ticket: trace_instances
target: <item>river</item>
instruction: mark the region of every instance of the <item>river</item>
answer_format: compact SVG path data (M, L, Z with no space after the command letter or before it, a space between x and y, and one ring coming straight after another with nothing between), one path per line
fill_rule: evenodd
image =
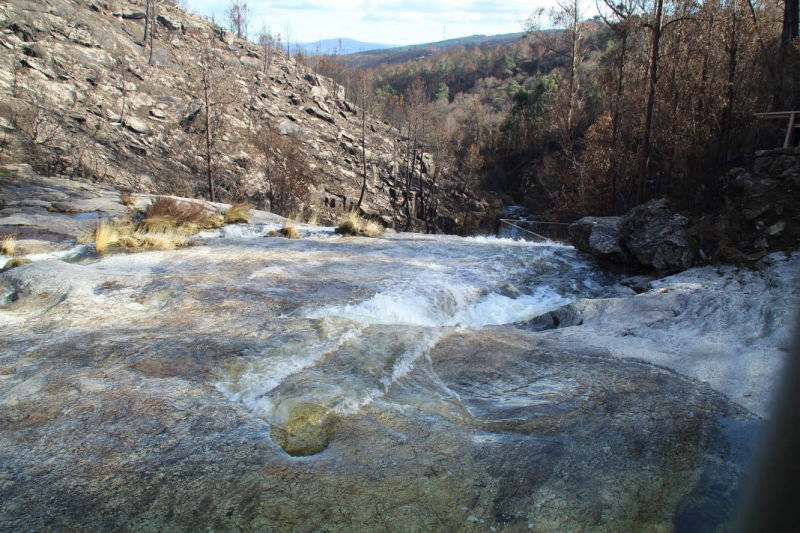
M0 349L0 408L5 428L0 434L6 529L93 526L155 530L167 528L249 529L299 531L632 531L707 530L729 522L762 420L743 401L733 401L723 383L669 361L648 357L664 339L636 329L665 333L670 319L692 328L718 317L682 316L674 309L699 309L716 299L693 300L683 279L639 297L570 246L484 237L466 238L395 233L376 239L340 237L329 228L301 227L301 240L267 237L274 224L235 225L197 236L196 245L179 251L108 255L101 258L72 253L67 262L50 257L0 276L5 344ZM584 323L542 331L533 318L581 302L614 302L616 317L626 308L625 328L606 327L614 341L592 332L591 312ZM777 327L747 342L748 349L778 351L785 332ZM714 349L698 342L706 333L687 337L673 352L689 357L686 346L703 346L704 354L730 351L725 336ZM666 301L659 324L636 305Z

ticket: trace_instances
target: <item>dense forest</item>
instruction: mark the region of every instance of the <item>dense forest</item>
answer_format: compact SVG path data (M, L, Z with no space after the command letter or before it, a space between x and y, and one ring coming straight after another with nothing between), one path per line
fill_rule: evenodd
M604 0L599 15L587 18L588 6L578 0L562 0L554 10L531 13L524 36L512 44L452 47L418 59L355 71L334 55L304 60L346 87L351 100L381 116L401 132L396 147L406 162L403 174L411 186L417 150L425 149L439 165L456 169L464 191L473 195L492 190L551 219L570 220L585 214L618 214L653 197L667 196L680 208L699 211L713 207L721 201L721 177L732 167L743 165L757 149L782 145L785 123L757 118L753 113L800 108L800 44L797 21L797 1L736 0L708 2L677 0ZM418 184L422 203L435 200L435 182Z

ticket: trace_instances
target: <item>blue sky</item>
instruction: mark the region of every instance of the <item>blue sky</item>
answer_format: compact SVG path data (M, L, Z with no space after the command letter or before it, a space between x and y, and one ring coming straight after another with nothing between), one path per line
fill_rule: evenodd
M251 15L251 31L257 31L264 22L274 34L280 33L284 41L288 32L291 42L309 42L321 39L345 37L367 42L394 44L410 44L428 42L477 34L498 34L522 31L525 20L536 7L552 5L554 0L515 1L509 0L383 0L247 0ZM223 20L225 11L230 4L230 0L186 0L189 10L208 16L214 15L218 23Z

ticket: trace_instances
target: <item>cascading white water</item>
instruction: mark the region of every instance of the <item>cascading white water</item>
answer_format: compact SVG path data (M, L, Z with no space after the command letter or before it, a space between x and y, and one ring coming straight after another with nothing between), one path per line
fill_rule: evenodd
M525 321L584 296L608 293L614 279L596 271L575 255L574 249L555 243L537 243L489 237L464 238L410 234L392 234L377 240L339 238L329 231L300 227L306 238L291 242L281 239L261 240L266 229L243 226L238 229L206 234L206 238L222 237L237 242L248 240L255 245L281 251L281 260L262 269L258 276L302 279L310 277L359 289L344 291L345 298L330 298L326 286L309 295L301 307L285 315L285 320L309 320L324 325L328 336L317 344L299 343L276 334L280 347L271 346L247 360L246 368L217 382L218 389L231 399L273 422L281 423L288 415L278 407L294 400L324 405L338 412L349 412L382 397L394 384L405 377L445 333L455 328L474 329ZM354 301L348 295L355 292L362 296Z

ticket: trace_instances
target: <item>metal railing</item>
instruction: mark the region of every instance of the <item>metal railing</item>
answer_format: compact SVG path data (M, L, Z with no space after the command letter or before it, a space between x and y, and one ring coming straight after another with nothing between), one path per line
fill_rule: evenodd
M561 223L557 222L507 219L500 219L501 226L499 232L501 236L518 237L528 240L533 240L541 242L546 241L554 241L569 242L568 223Z

